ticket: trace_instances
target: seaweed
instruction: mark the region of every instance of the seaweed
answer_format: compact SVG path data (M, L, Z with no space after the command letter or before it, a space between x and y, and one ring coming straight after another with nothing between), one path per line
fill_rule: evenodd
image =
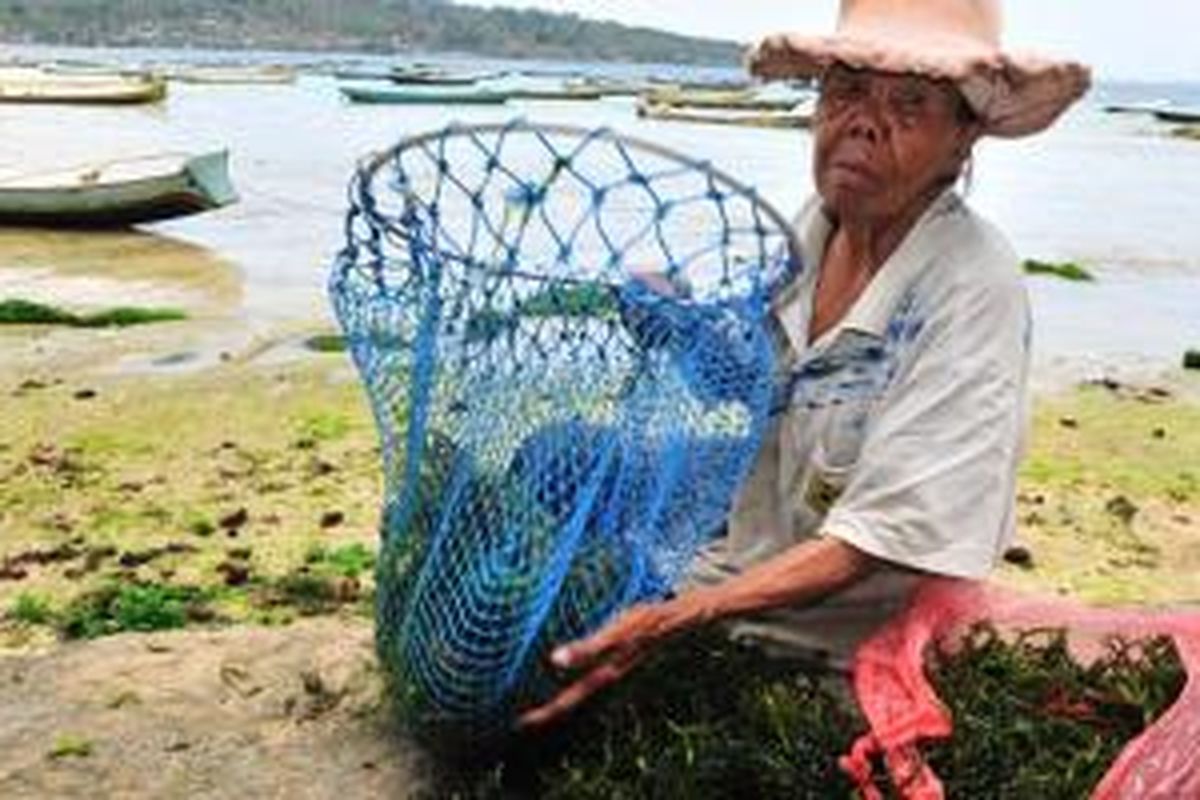
M81 315L52 306L21 299L0 300L0 324L51 325L61 325L84 328L121 327L158 322L182 320L188 318L185 313L176 309L125 307L118 307L90 314Z
M1074 262L1067 262L1055 263L1042 261L1034 259L1026 259L1023 265L1025 272L1032 275L1046 275L1060 278L1066 280L1080 282L1092 282L1096 279L1093 274L1085 268Z
M1064 630L1026 631L1008 641L990 626L976 626L954 652L937 651L928 670L933 684L954 718L955 732L951 739L926 746L926 758L945 783L948 797L997 798L1015 797L1082 798L1090 794L1126 743L1135 737L1170 705L1182 689L1184 673L1171 640L1165 637L1136 641L1112 639L1101 657L1086 666L1074 659Z
M549 730L516 738L489 760L476 750L468 760L440 757L424 797L469 800L600 798L850 798L855 789L837 767L837 759L864 730L866 724L846 700L837 678L801 662L774 659L753 647L732 642L716 629L687 635L673 642L623 682L592 701L574 717ZM1074 659L1063 631L1032 631L1005 638L992 628L979 625L953 650L936 650L928 667L931 680L955 721L952 738L921 744L923 754L945 785L947 797L996 798L1082 798L1089 795L1126 744L1164 711L1181 692L1185 673L1170 639L1112 640L1101 657L1085 665ZM888 797L898 796L878 764L876 778Z

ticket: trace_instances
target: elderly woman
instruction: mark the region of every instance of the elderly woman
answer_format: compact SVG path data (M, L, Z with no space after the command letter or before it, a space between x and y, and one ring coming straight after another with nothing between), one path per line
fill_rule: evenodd
M793 366L792 405L774 420L761 453L734 506L726 534L699 557L687 587L670 601L633 607L590 638L556 648L551 661L582 676L555 699L521 718L528 726L552 720L629 671L650 649L672 634L717 621L731 622L734 634L759 640L810 660L844 670L857 644L891 615L926 575L979 579L991 570L1014 532L1015 478L1024 426L1030 335L1028 306L1016 255L1000 233L969 209L954 191L981 136L1023 136L1045 129L1088 88L1089 74L1082 65L1013 58L999 49L999 5L983 0L844 0L837 34L831 37L774 36L752 53L751 68L762 77L819 79L812 168L818 194L799 215L797 232L807 270L773 298L780 350Z

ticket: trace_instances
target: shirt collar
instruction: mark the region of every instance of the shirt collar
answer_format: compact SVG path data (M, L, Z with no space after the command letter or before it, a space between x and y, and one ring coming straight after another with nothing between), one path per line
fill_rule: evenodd
M952 187L948 188L931 203L902 241L880 268L846 315L836 326L821 337L821 341L831 341L843 332L852 330L880 338L884 337L892 315L901 298L935 253L939 252L944 226L937 224L938 220L962 210L962 201ZM815 280L833 225L823 209L819 199L813 197L796 220L804 266L808 267L808 274L790 290L811 292L815 286ZM791 293L785 301L796 298Z

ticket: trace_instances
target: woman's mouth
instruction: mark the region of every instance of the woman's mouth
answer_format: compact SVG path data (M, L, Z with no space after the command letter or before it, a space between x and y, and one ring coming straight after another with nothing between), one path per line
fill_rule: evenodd
M830 166L831 170L846 172L858 178L870 180L876 177L874 172L865 161L857 159L843 159L835 159Z

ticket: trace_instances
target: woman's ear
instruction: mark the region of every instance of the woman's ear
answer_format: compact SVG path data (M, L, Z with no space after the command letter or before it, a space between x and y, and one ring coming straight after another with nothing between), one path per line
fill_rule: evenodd
M962 164L971 159L974 146L982 135L982 123L975 121L971 121L960 126L957 138L958 139L955 149L955 156Z

